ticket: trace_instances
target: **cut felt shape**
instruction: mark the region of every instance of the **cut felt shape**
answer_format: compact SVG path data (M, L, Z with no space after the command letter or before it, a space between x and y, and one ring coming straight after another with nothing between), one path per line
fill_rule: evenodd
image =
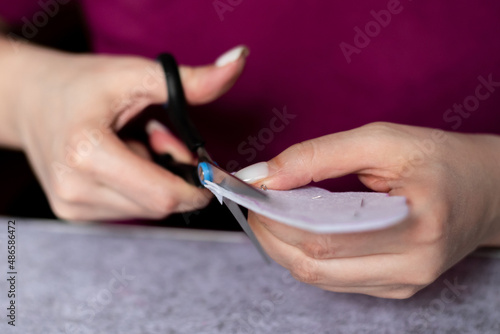
M207 181L206 186L220 201L225 197L252 211L285 224L315 233L345 233L362 232L381 229L394 225L408 217L409 209L404 196L390 196L384 193L360 192L346 192L336 193L315 187L304 187L287 191L269 190L265 191L267 195L267 199L259 199L235 193L227 190L214 183Z

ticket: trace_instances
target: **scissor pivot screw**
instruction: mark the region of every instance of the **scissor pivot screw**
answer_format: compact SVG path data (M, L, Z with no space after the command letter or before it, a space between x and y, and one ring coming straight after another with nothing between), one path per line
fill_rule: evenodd
M201 162L198 166L198 176L201 183L201 184L205 185L206 183L206 181L208 181L212 182L213 180L213 174L210 166L205 162Z

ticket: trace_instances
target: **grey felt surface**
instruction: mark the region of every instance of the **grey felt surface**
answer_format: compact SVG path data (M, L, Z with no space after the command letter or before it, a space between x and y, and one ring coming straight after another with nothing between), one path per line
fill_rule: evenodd
M5 311L1 311L0 333L108 333L332 333L500 333L500 258L472 256L464 260L427 288L409 300L387 300L358 295L327 292L297 282L279 265L266 266L253 246L241 234L188 232L183 234L165 229L82 226L71 226L48 222L29 222L17 220L18 247L17 316L17 327L7 326ZM6 218L0 218L0 268L3 278L6 272ZM6 280L2 279L0 285L0 310L6 309ZM454 284L461 286L450 290L449 286Z

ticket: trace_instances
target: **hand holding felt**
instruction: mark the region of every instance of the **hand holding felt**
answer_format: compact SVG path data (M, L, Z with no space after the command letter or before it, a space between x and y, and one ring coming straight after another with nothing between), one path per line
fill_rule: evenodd
M359 293L388 298L407 298L432 282L446 270L480 245L493 242L500 234L500 175L498 171L500 143L499 136L481 135L467 135L423 128L384 123L376 123L345 132L329 135L294 145L267 163L269 172L262 178L252 181L257 187L264 183L268 189L283 190L299 188L315 181L356 173L364 184L375 191L389 194L394 206L379 214L388 214L398 206L398 196L406 197L409 208L409 215L399 223L383 229L350 233L313 233L281 221L278 217L269 218L267 214L262 215L259 209L249 212L249 223L266 252L276 261L289 270L297 279L330 291Z

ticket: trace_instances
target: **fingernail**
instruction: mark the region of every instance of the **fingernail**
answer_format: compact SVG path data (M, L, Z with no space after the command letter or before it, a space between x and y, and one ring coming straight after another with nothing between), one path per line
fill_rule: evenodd
M170 133L170 132L163 124L156 120L153 119L149 121L146 126L146 133L147 131L148 135L151 135L153 132L158 131L166 133Z
M222 55L215 60L215 65L218 67L222 67L237 60L238 59L243 56L246 57L249 53L249 49L245 46L238 46L234 48L233 48Z
M266 178L269 174L269 168L267 162L260 162L242 169L235 174L235 176L244 181L248 183L253 183L259 180Z

